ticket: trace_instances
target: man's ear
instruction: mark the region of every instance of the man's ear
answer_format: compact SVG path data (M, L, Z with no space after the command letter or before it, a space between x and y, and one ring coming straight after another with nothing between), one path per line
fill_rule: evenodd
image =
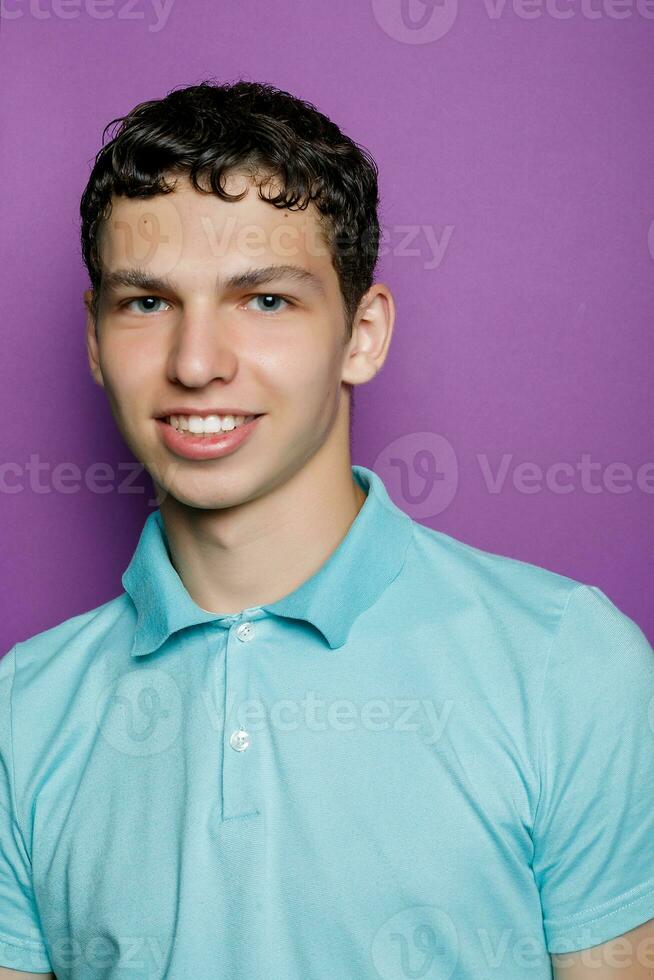
M388 286L382 283L376 283L363 295L353 322L352 335L347 345L341 381L355 386L371 380L381 369L387 356L395 320L396 310L393 296Z
M83 295L84 303L87 311L86 334L87 351L90 369L95 382L104 388L104 382L99 361L99 355L97 333L97 321L93 315L92 306L93 293L92 290L86 290Z

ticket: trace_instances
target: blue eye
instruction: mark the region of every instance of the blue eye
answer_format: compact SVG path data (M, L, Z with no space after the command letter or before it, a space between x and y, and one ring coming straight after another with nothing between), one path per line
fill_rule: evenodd
M124 305L123 303L124 308L129 308L132 303L145 303L150 301L154 301L156 303L166 303L166 301L159 297L153 296L141 296L128 301ZM148 308L145 312L153 312L152 308Z
M280 301L288 306L294 305L288 300L276 294L257 294L251 298L251 300ZM275 313L280 312L280 308L273 308L266 302L263 309L259 311L262 312Z
M285 307L280 308L277 304L282 303L289 307L295 305L293 302L277 294L256 294L250 298L249 302L255 300L263 302L263 308L260 308L259 312L274 314L282 311ZM151 313L158 312L156 309L156 304L161 303L169 304L161 298L156 296L141 296L126 301L120 306L125 309L129 309L134 303L149 304L146 308L141 307L140 312ZM150 304L155 303L155 308Z

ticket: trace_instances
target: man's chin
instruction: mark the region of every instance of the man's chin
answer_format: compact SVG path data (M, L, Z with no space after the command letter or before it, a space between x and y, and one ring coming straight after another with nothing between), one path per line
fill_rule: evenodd
M164 484L154 481L158 506L165 511L187 510L191 509L201 511L223 510L243 504L250 498L245 491L234 487L229 488L225 487L218 493L214 478L212 485L202 488L197 483L190 485L184 481L174 481Z

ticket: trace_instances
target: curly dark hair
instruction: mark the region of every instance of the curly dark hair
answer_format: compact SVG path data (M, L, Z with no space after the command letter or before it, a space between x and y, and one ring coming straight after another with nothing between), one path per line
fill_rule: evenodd
M82 256L92 284L91 312L96 320L102 277L98 238L102 223L110 214L112 195L145 198L174 191L165 176L187 175L198 191L215 194L227 201L240 200L246 193L230 195L223 189L222 180L231 171L247 172L257 186L260 198L279 208L305 209L312 200L319 211L321 232L338 276L343 303L346 341L350 339L354 317L362 297L374 281L379 242L377 165L368 151L343 134L337 126L311 104L269 84L241 80L221 85L211 79L169 92L164 98L140 103L127 114L108 123L103 132L103 146L98 152L80 203ZM273 175L280 189L276 195L266 196L262 191L264 182ZM105 145L105 133L119 121L119 129Z

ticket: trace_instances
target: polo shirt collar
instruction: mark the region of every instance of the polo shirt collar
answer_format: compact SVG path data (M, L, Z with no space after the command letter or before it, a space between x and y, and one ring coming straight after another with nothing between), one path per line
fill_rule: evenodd
M344 538L315 574L288 595L272 603L257 607L272 614L308 622L317 628L332 650L344 644L354 620L377 600L403 567L412 531L412 519L392 502L381 479L374 471L359 465L352 465L352 475L368 495ZM207 623L230 617L203 610L191 597L170 560L167 538L161 513L158 508L146 519L135 552L121 579L125 591L131 598L138 614L131 654L138 657L156 651L174 632L201 623Z

